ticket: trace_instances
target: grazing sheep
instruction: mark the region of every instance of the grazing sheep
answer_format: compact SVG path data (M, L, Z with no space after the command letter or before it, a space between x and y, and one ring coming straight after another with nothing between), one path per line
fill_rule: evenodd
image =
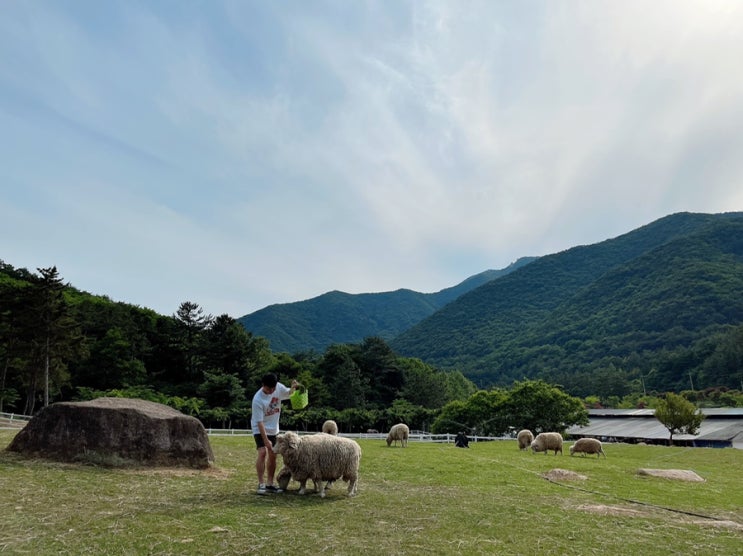
M531 431L527 429L523 429L518 432L517 436L518 446L520 450L524 450L529 448L534 439L534 435Z
M286 491L292 478L292 474L291 470L288 466L284 465L276 477L277 484L282 490ZM314 489L316 492L319 490L318 483L313 481L314 485ZM330 488L330 483L328 483L325 488Z
M596 454L598 459L602 454L606 458L605 454L602 447L602 443L598 439L590 438L580 438L569 449L571 457L574 453L589 454Z
M327 434L336 435L338 434L338 428L337 423L333 420L326 420L322 426L322 432Z
M277 480L278 485L282 490L286 491L292 476L291 470L285 465L284 465L276 477L276 482Z
M299 494L305 494L307 479L312 480L321 497L325 498L325 487L322 481L333 481L341 478L349 483L348 490L348 496L355 496L361 452L360 446L353 440L338 436L323 434L300 436L292 432L288 432L278 436L272 451L282 456L285 466L289 468L291 476L300 483Z
M394 442L399 440L401 443L401 447L407 447L408 440L409 436L409 428L405 423L400 423L395 425L391 428L387 437L386 442L388 447Z
M545 456L549 450L554 450L556 456L558 451L559 451L562 456L563 452L562 446L563 442L561 433L551 432L545 432L543 433L539 433L531 443L531 448L533 452L544 452Z

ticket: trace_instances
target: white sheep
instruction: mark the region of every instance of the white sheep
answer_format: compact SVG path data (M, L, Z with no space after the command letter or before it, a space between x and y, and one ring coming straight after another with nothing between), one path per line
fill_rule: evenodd
M534 435L531 431L527 429L523 429L518 432L517 436L518 446L520 450L524 450L529 448L534 439Z
M337 423L333 420L326 420L323 424L321 429L322 433L333 435L338 435L338 428ZM328 481L325 486L326 490L327 489L331 488L334 482L335 481ZM317 491L317 484L316 489Z
M388 447L394 442L400 441L402 448L407 447L408 440L409 436L409 428L405 423L400 423L393 426L390 430L386 439L386 442Z
M306 494L306 480L312 480L321 497L325 498L325 487L322 481L333 481L341 478L349 483L348 488L348 495L353 497L356 493L356 489L361 452L360 446L353 440L343 437L325 434L302 436L292 432L288 432L278 436L272 451L282 456L284 464L290 471L290 476L300 483L299 494ZM280 473L285 479L286 473L282 469Z
M532 452L544 452L545 456L549 450L554 450L556 456L558 451L559 451L562 456L563 452L562 446L563 442L562 434L556 432L544 432L538 434L532 442L531 445Z
M598 459L602 454L606 458L605 454L602 447L602 443L598 439L590 438L580 438L569 448L571 457L574 453L589 454L596 454Z
M323 433L334 435L338 435L338 428L337 423L333 420L326 420L323 424L321 429Z

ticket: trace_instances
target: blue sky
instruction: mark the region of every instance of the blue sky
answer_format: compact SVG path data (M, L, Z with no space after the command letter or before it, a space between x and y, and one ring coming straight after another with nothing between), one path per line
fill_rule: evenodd
M73 1L7 0L0 11L0 260L29 270L56 265L64 279L81 289L172 315L183 301L197 302L209 313L238 317L271 304L304 300L334 289L358 294L408 288L423 292L439 291L486 269L503 268L521 256L546 254L615 237L675 211L720 212L743 210L743 3L723 1L398 1Z

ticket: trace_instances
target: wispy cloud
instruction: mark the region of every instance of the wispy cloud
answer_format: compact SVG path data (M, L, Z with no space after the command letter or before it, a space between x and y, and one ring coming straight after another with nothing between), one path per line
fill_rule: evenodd
M543 254L611 237L675 211L717 212L742 209L743 75L737 69L737 53L743 51L743 6L713 0L705 2L425 2L366 3L242 2L182 3L177 10L158 2L111 2L88 6L41 2L7 4L0 25L0 151L3 157L0 211L1 258L19 267L58 265L63 276L78 287L170 313L185 299L201 303L207 311L239 316L274 302L297 301L335 288L358 293L408 287L423 291L439 290L487 268L501 268L519 256Z

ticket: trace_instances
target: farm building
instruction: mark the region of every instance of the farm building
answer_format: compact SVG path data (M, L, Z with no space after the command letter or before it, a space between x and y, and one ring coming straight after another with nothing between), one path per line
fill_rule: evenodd
M572 438L591 437L606 441L635 443L642 442L650 444L668 444L669 432L654 416L654 409L593 409L589 411L589 424L585 426L577 426L567 429L567 435ZM697 435L676 434L673 439L674 445L701 447L731 447L743 449L743 408L702 408L702 412L705 416Z

